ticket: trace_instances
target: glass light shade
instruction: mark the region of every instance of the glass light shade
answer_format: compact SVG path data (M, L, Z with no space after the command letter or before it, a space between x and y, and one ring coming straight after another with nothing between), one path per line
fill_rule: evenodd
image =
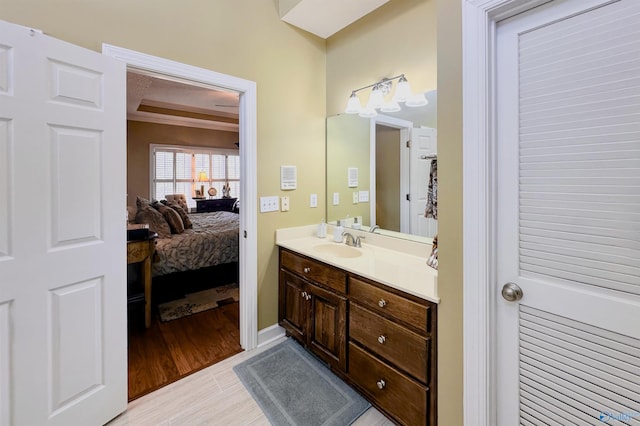
M408 107L419 107L424 106L428 104L428 101L423 93L422 93L411 96L409 99L408 98L405 104Z
M360 117L367 118L372 118L378 115L375 109L367 105L359 114Z
M385 104L381 107L381 111L389 113L402 111L401 110L401 108L399 104L394 100L392 100L392 101Z
M396 90L393 99L397 102L404 102L408 100L412 95L411 89L408 81L403 75L399 80L396 86Z
M376 85L371 92L367 106L367 108L371 107L376 109L382 107L384 103L384 95L382 90Z
M360 101L355 92L352 92L352 93L349 98L347 106L345 110L345 113L349 114L353 114L360 113L362 109L362 107Z

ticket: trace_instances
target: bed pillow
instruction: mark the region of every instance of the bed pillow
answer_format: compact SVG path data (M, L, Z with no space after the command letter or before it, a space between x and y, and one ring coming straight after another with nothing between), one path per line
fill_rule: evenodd
M137 210L139 210L145 207L150 206L152 202L149 200L139 196L137 196L136 199L136 204Z
M171 238L171 230L167 222L161 213L150 205L149 205L138 210L136 214L136 223L141 224L148 224L150 229L158 234L159 238Z
M172 202L166 202L165 205L177 212L182 220L185 229L192 229L193 225L187 213L184 209L183 207L176 203Z
M185 228L182 220L180 216L176 211L171 208L160 203L157 202L152 204L152 207L158 210L162 215L167 222L170 228L172 234L180 234L184 232Z

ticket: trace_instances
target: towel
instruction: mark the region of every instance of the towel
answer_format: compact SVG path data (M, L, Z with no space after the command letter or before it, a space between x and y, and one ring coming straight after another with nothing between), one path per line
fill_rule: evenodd
M428 184L427 201L425 211L425 218L432 218L437 220L437 159L432 159L429 180Z

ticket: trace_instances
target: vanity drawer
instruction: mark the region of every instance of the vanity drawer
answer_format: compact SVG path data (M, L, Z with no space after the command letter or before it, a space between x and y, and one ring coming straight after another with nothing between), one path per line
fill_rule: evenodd
M379 360L354 344L350 342L349 347L349 376L359 387L383 409L396 418L400 423L408 425L426 425L428 420L428 389L423 385L402 374L402 373Z
M281 250L280 259L281 267L285 268L298 275L322 285L342 293L346 293L346 273L338 269L299 255L293 253L285 250Z
M350 308L349 330L350 338L357 341L370 350L426 384L429 380L428 373L428 359L430 339L425 338L374 313L355 304L351 303Z
M396 319L414 327L420 331L430 333L430 323L429 319L430 311L429 307L415 302L404 297L386 290L354 277L350 277L349 286L349 292L350 300L355 301L377 313L390 316Z

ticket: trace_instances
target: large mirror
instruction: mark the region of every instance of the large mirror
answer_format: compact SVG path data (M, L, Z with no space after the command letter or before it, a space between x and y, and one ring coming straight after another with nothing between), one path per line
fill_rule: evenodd
M327 182L326 218L329 223L336 223L339 219L345 227L379 228L381 233L411 239L431 238L437 234L437 219L424 214L428 203L431 210L434 201L433 196L437 191L437 90L424 93L429 102L426 106L414 108L403 106L400 112L380 114L373 118L363 118L356 114L341 114L329 117L326 122Z

